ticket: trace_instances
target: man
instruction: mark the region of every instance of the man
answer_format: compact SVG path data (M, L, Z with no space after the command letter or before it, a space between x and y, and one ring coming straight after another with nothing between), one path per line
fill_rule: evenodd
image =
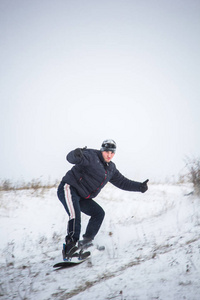
M108 182L123 190L130 191L146 192L148 188L147 184L148 180L142 183L130 180L123 176L117 169L114 163L111 161L115 154L116 150L116 142L110 139L103 141L100 151L98 150L83 148L78 148L68 153L66 160L75 165L66 174L62 179L57 192L59 200L60 200L69 216L68 229L67 227L66 246L64 243L63 258L70 257L77 249L76 245L80 238L81 224L81 211L90 217L81 245L87 244L93 240L99 230L105 215L104 211L99 204L98 204L91 198L95 198L106 184Z

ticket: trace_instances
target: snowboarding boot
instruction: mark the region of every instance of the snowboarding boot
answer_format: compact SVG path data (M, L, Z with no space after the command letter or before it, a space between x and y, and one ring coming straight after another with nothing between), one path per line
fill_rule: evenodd
M88 238L84 238L83 240L79 240L78 244L78 248L82 250L86 249L92 246L93 246L93 244L92 239Z
M75 252L79 249L78 248L76 245L76 241L75 241L70 237L67 236L65 240L66 240L66 244L63 244L63 248L62 252L63 256L63 260L68 260L74 256L75 256Z

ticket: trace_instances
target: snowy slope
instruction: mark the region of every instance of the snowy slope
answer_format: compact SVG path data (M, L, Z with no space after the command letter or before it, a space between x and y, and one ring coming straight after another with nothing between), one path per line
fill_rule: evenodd
M200 300L200 199L193 196L184 196L191 191L191 186L150 185L146 194L126 192L122 191L108 184L96 199L106 212L106 217L99 233L96 238L95 243L106 246L105 252L92 249L92 256L89 260L74 268L58 270L52 268L53 264L62 259L61 250L65 235L67 220L67 216L61 204L56 196L56 189L38 192L30 191L1 192L0 197L0 265L0 300L7 299L22 299L39 300L56 299L89 300L97 299L101 300L112 299L120 300L179 299ZM82 215L82 234L88 221L88 216Z

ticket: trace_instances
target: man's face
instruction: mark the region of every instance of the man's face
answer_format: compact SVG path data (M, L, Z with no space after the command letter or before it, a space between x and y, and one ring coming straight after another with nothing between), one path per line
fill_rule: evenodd
M102 153L103 159L104 157L105 162L110 162L114 156L116 154L114 152L110 151L103 151Z

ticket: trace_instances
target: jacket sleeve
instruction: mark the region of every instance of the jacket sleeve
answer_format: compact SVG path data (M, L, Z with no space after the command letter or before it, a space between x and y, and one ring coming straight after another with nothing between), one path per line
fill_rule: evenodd
M82 151L83 155L80 157L75 156L75 150L70 151L67 155L66 158L67 161L72 164L78 164L85 165L85 167L88 163L90 158L87 152L87 150L82 149Z
M111 177L110 183L111 183L117 187L123 190L130 191L136 191L140 192L141 190L141 183L139 182L134 181L130 180L125 177L116 169L115 174L114 172L112 179Z
M76 157L74 153L74 149L73 151L71 151L67 154L66 159L69 163L74 164L78 164L82 161L82 157Z

